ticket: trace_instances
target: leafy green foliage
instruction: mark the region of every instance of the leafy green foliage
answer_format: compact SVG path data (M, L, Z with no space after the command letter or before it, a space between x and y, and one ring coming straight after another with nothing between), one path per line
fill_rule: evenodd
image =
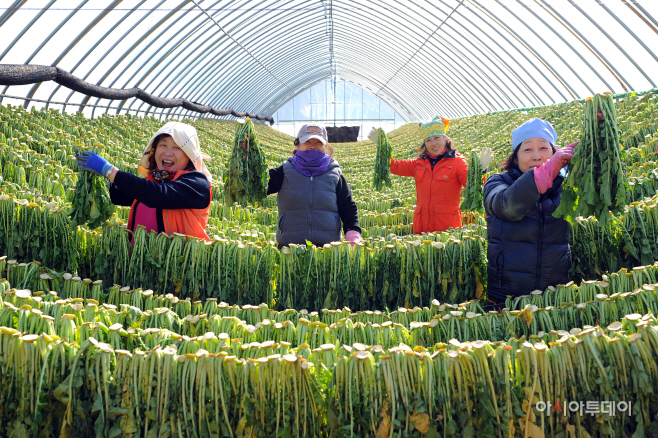
M95 229L103 225L107 219L111 217L115 208L111 202L107 188L106 178L87 171L80 171L78 175L78 179L72 201L72 207L70 213L72 227L87 224L90 229ZM96 154L100 154L99 148L94 148L90 150Z
M563 190L559 207L554 213L555 217L563 217L571 223L578 216L588 217L595 216L603 226L609 220L610 212L619 212L625 206L628 187L621 160L621 153L614 102L611 93L599 94L586 100L583 133L580 143L575 149L569 174L563 183ZM600 110L603 115L600 121L597 114Z
M392 154L392 148L387 136L382 128L378 128L377 133L377 149L375 159L375 167L373 181L373 185L376 190L380 191L384 185L391 188L392 184L390 174L390 165Z
M225 196L226 204L230 205L235 202L245 205L250 202L259 202L267 196L268 170L265 156L259 144L253 123L249 119L243 124L237 124L232 152L227 166L228 174L225 180Z
M460 207L462 211L476 211L480 213L484 213L483 202L483 185L482 174L479 156L474 150L470 155L468 162L467 184L462 193L463 199Z

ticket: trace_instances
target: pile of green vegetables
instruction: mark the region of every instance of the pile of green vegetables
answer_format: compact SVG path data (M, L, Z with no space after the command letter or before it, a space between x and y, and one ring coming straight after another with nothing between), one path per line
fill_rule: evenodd
M245 123L236 125L236 129L232 152L227 165L228 174L224 180L225 200L227 206L237 202L243 205L252 202L259 202L267 196L268 176L268 170L265 156L261 148L251 119L247 118Z
M616 213L625 207L628 187L622 162L616 112L613 98L610 93L596 95L586 100L583 133L579 145L575 148L574 155L571 161L569 174L563 184L563 189L559 206L554 213L554 217L563 217L572 223L577 216L588 217L594 215L603 225L609 220L610 212Z
M375 167L373 181L373 185L376 190L381 190L384 186L391 187L392 185L390 174L390 165L392 154L392 148L387 136L382 128L378 128L376 132L377 142L377 149L375 159Z
M75 228L79 225L87 224L90 229L94 229L103 225L107 219L111 218L115 208L110 199L107 186L108 184L106 178L87 171L80 171L78 177L72 201L71 210L69 214L71 219L71 226ZM100 154L102 145L97 145L89 150L94 153Z
M467 184L462 193L463 200L460 207L462 211L475 211L480 213L484 213L483 202L483 180L480 161L478 153L476 151L472 151L469 157L468 164Z

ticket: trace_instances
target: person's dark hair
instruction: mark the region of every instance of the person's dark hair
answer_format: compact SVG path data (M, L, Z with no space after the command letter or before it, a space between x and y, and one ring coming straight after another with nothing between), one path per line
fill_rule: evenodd
M514 169L521 171L518 166L518 151L521 147L517 147L511 155L506 159L503 162L501 169L508 172ZM551 144L553 154L555 154L557 148Z
M334 150L330 143L327 142L325 146L328 154L332 159L334 155ZM294 147L296 148L292 151L291 155L295 155L298 150L298 147L300 144L299 138L296 138L293 143Z
M151 149L148 160L149 166L149 171L153 171L157 169L157 164L155 161L155 151L159 142L164 138L169 137L171 138L171 136L167 134L160 134L153 140ZM183 170L196 170L192 161L188 158L188 165Z
M427 153L427 150L425 145L423 141L416 151L416 157L420 157L422 155ZM450 137L446 136L446 153L450 152L454 150L455 150L452 146L452 140Z

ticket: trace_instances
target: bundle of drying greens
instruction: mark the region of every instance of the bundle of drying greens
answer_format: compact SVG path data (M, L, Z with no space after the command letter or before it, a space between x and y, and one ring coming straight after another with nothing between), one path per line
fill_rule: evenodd
M595 216L604 226L610 216L610 212L617 213L623 210L627 200L626 194L628 187L621 159L621 153L614 101L611 93L607 92L586 99L583 132L580 143L574 150L574 155L571 161L569 174L563 183L560 205L554 213L555 217L563 217L571 223L579 216L586 217Z
M390 168L390 164L392 153L392 149L389 141L383 129L379 128L373 133L371 133L370 139L377 144L377 150L375 160L375 168L373 180L373 185L376 190L381 190L384 185L391 188Z
M107 187L106 178L87 171L79 171L77 177L77 181L72 201L72 208L69 214L71 218L71 224L74 228L79 225L87 224L90 229L94 229L103 225L105 221L111 217L115 208L110 199ZM100 145L95 145L95 147L83 149L100 155Z
M266 160L257 139L254 126L249 117L244 124L237 123L232 153L228 165L228 174L224 181L225 197L226 206L236 202L245 205L251 202L259 202L267 196L268 176L268 170Z
M462 193L464 199L463 200L460 206L462 211L474 211L482 213L484 212L483 205L483 182L480 157L474 150L469 157L468 166L467 183Z

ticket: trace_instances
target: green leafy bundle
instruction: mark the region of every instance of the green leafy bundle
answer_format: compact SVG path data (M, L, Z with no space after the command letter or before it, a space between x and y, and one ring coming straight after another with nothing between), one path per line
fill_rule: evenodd
M571 161L569 174L563 183L560 205L554 213L555 218L563 216L567 221L572 222L579 216L585 217L594 216L604 225L610 218L610 210L614 213L620 212L626 203L628 186L622 164L619 138L614 101L611 93L605 93L586 99L583 133L579 146L575 148L574 155ZM601 121L598 116L599 109L602 114Z
M476 211L482 213L484 212L483 205L483 184L481 166L479 156L474 150L469 157L467 180L467 183L462 194L464 199L463 200L460 207L462 211Z
M259 202L267 196L268 174L268 169L265 157L257 139L253 122L248 118L244 124L237 124L232 152L228 165L228 174L225 180L225 196L226 204L231 205L234 201L244 205L250 202Z
M107 219L111 217L115 208L110 199L105 178L88 171L79 171L78 177L72 201L72 208L69 214L71 221L71 226L75 227L79 225L87 224L90 229L94 229L103 225ZM98 148L94 147L90 151L100 155Z
M383 129L379 128L377 131L377 150L375 160L375 167L373 181L374 188L377 190L381 190L385 184L388 188L392 186L390 175L390 164L392 153L392 147Z

